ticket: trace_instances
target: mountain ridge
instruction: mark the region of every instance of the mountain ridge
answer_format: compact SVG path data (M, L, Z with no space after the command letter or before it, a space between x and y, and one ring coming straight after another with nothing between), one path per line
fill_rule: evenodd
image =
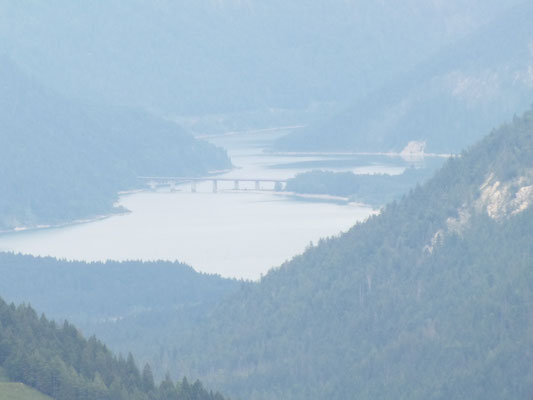
M275 147L282 150L345 149L364 151L399 151L411 141L425 141L430 152L458 152L470 145L493 127L512 117L513 113L527 110L533 98L533 79L531 73L533 62L533 31L529 23L533 10L530 2L523 2L464 38L460 42L444 47L407 72L395 76L381 87L330 119L313 125L304 130L292 133L279 140Z
M0 48L38 76L40 80L66 94L106 101L111 104L132 105L170 115L188 115L277 108L305 108L315 103L344 102L356 93L365 94L389 76L402 72L433 51L433 47L452 42L519 1L511 0L504 3L493 0L430 3L418 0L409 0L400 5L389 0L380 3L318 1L313 4L300 0L289 3L275 0L268 3L258 1L234 2L205 0L193 3L160 0L156 9L139 0L124 4L114 1L104 7L99 4L75 4L62 0L37 6L29 2L13 3L3 0L4 12L0 17L0 33L5 39Z
M265 276L260 283L247 286L224 301L189 335L175 337L175 350L183 356L176 368L199 374L205 381L223 388L228 393L253 399L272 399L285 396L297 399L344 399L348 397L393 399L497 399L505 397L522 398L533 392L531 353L522 350L531 347L533 304L531 275L533 204L533 110L500 128L458 157L450 159L435 177L400 200L387 205L380 215L371 217L341 236L324 240ZM201 348L212 354L208 362L203 362L193 355ZM485 189L493 186L506 188L507 196ZM496 207L494 199L508 199Z
M73 102L46 88L23 72L8 57L1 57L0 62L0 147L0 186L4 188L4 195L0 201L0 229L12 229L17 227L62 223L78 219L112 213L120 190L140 187L137 177L141 175L190 175L205 174L208 170L228 168L231 163L225 151L205 142L196 140L176 125L142 112L123 108Z

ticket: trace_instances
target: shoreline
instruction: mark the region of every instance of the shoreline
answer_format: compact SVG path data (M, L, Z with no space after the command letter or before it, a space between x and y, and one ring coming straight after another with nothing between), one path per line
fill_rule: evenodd
M311 194L292 192L277 192L281 195L286 195L287 197L291 197L305 199L339 203L337 202L344 202L346 206L351 206L362 207L371 209L374 213L378 213L381 208L377 208L371 204L353 201L350 201L350 197L337 196L333 195L323 194Z
M326 202L333 202L337 203L342 202L348 205L369 208L376 211L380 210L371 204L353 201L350 201L350 197L325 194L319 194L303 193L283 191L266 190L244 189L239 190L231 189L219 189L216 193L238 193L261 194L269 193L270 195L290 198L294 198L303 202L306 200L318 200ZM182 192L185 193L190 193L190 190L176 189L169 191L156 191L149 189L136 189L138 190L125 191L118 194L126 196L128 195L142 193L161 193L170 194ZM204 193L210 193L209 191Z
M225 189L218 192L239 193L262 194L268 193L272 195L304 202L309 201L319 201L333 203L343 203L343 205L362 207L372 209L375 213L380 211L370 204L350 201L350 197L339 196L324 194L311 194L292 192L261 190L241 190ZM126 215L131 213L131 211L121 206L115 208L117 211L99 215L93 217L74 220L56 224L43 224L17 227L10 229L0 230L0 236L10 235L20 233L27 233L48 230L58 229L100 221L113 217ZM149 189L132 189L118 192L118 196L128 196L143 193L154 193ZM176 190L174 191L169 191L168 194L178 193L182 190ZM166 192L158 192L161 193L168 193Z
M225 190L220 190L220 192L241 193L247 193L260 194L269 193L275 196L294 198L301 201L310 200L317 200L327 202L333 202L337 203L342 202L346 205L369 208L375 211L380 210L370 204L352 201L350 201L350 197L339 196L333 195L323 194L319 194L303 193L282 191L262 190L238 190L229 189Z
M0 237L3 236L19 233L26 233L47 230L51 230L100 221L112 217L126 215L132 212L131 211L119 205L117 201L113 207L113 210L107 213L87 218L82 218L55 224L40 224L36 225L20 226L10 229L0 229ZM152 191L148 188L137 188L126 190L118 191L117 194L119 197L148 192ZM233 165L232 168L228 168L220 170L213 170L207 171L207 176L210 177L229 172L237 168Z
M99 215L89 218L78 219L71 221L55 224L42 224L30 226L26 226L16 227L12 229L0 230L0 237L6 235L10 235L20 233L28 233L46 230L50 230L63 228L73 226L85 224L95 222L107 219L114 216L120 216L129 214L131 211L124 208L120 211Z
M335 157L344 156L384 156L394 158L413 158L417 160L425 157L432 158L448 158L457 157L457 154L445 153L413 153L391 152L352 152L348 151L344 152L328 151L321 152L309 151L276 151L274 150L270 151L268 150L264 153L282 156L296 156L294 157L317 156Z
M257 129L238 131L232 131L220 133L210 134L199 134L193 137L197 139L214 139L227 137L231 136L252 134L257 134L273 132L289 130L300 129L305 127L305 125L288 125L290 126L274 127Z

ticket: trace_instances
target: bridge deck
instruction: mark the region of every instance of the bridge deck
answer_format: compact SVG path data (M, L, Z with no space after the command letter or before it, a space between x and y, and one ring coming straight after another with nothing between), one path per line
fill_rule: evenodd
M275 182L286 183L287 179L261 178L238 178L240 177L232 178L206 177L139 177L139 179L147 181L168 182L175 182L208 181L212 181L233 182L237 181L242 182Z

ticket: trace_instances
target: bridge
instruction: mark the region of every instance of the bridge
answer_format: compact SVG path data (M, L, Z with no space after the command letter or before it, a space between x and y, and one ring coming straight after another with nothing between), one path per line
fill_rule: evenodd
M168 186L172 192L176 190L176 186L188 183L190 183L191 192L196 192L197 184L201 182L212 182L212 189L213 193L219 192L219 182L232 182L233 186L232 190L236 191L243 190L250 190L242 187L241 183L248 182L253 182L255 191L283 191L288 181L284 179L260 178L234 178L212 177L139 177L140 180L145 182L154 191L157 187ZM264 184L271 184L270 188L266 188Z

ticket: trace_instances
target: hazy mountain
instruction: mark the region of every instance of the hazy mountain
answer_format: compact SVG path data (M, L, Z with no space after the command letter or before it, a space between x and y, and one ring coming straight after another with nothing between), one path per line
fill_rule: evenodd
M533 114L532 110L523 117L497 130L459 157L450 159L435 177L400 201L387 206L381 214L355 226L348 233L321 242L293 260L270 272L259 283L247 285L213 310L200 325L162 334L167 352L179 354L174 364L175 371L200 377L231 395L249 399L377 399L480 399L529 398L533 392L532 368L533 330L532 274L533 240Z
M45 310L49 316L55 319L66 319L78 325L86 326L122 318L160 309L179 309L188 307L192 308L216 303L240 287L239 281L196 272L188 265L176 262L159 261L155 262L130 261L126 262L108 261L104 263L71 262L48 257L37 257L7 253L0 253L0 292L6 300L16 302L28 302L40 309ZM30 281L23 278L31 275Z
M196 140L177 126L139 111L123 108L99 106L72 102L47 89L21 71L12 61L5 57L0 59L0 186L2 190L0 201L0 229L26 225L56 223L110 212L120 190L140 186L137 177L143 175L188 175L205 174L208 170L226 168L231 164L225 152L207 143Z
M430 152L457 152L474 142L493 127L512 117L514 113L528 109L533 101L533 4L528 1L500 15L496 19L453 44L438 50L423 62L404 74L391 78L388 83L361 100L355 95L353 105L336 116L289 135L278 142L277 148L288 150L341 150L376 151L401 150L411 141L425 141Z
M414 66L438 48L468 33L519 1L476 0L430 1L421 0L368 2L359 0L347 1L261 1L211 0L189 1L159 0L155 3L141 0L95 2L49 1L41 3L25 0L18 1L2 0L0 4L0 48L46 84L68 95L116 104L132 105L169 114L199 114L259 109L306 108L314 104L342 101L359 97L376 88L391 77Z

